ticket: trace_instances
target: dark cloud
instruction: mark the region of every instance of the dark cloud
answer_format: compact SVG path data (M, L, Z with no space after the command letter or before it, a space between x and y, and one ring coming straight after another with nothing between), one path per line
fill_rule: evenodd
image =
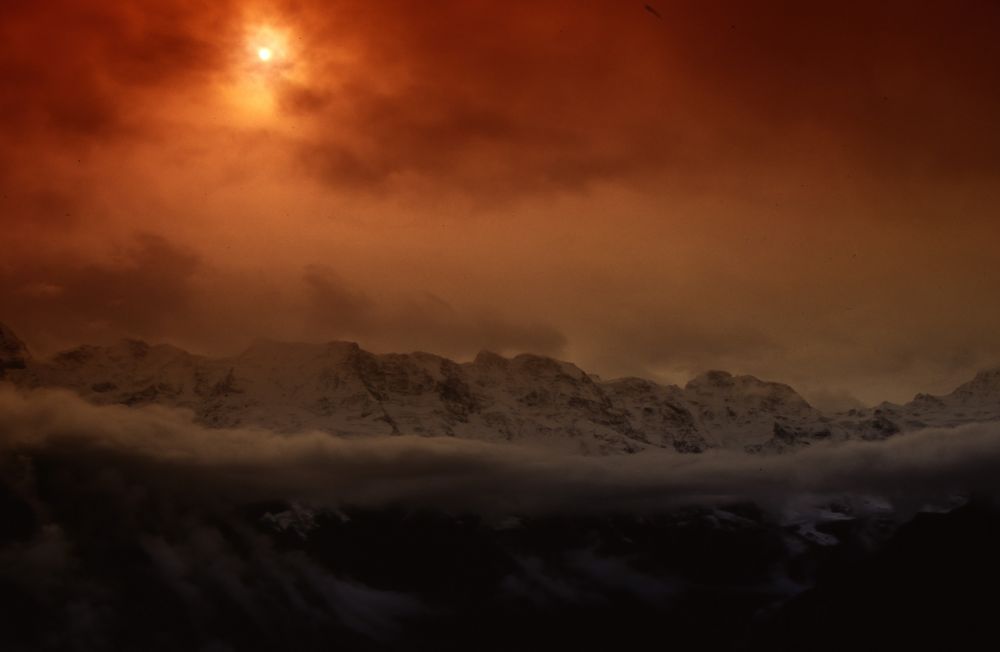
M4 232L14 243L19 235L36 248L69 239L77 231L102 232L107 222L107 207L98 199L119 203L122 191L120 173L108 174L106 164L96 162L111 149L163 141L175 116L163 117L164 106L182 104L177 99L189 93L202 94L230 60L239 28L231 2L205 4L183 0L159 0L154 3L130 2L94 3L83 0L54 0L44 5L24 0L4 3L4 19L0 25L0 203ZM119 149L113 159L120 163L124 156Z
M446 1L430 13L399 2L345 3L343 13L302 6L304 49L324 74L286 89L285 107L316 119L318 130L302 146L303 160L326 181L339 187L384 187L411 175L494 195L578 187L600 180L670 179L687 185L711 174L717 187L752 161L792 172L802 164L826 169L845 161L881 176L984 174L996 169L995 130L985 130L1000 101L996 69L984 63L1000 56L992 35L1000 21L996 7L977 2L916 9L906 3L842 3L830 8L783 1L762 9L734 3L665 4L662 24L651 24L629 4L553 2L496 6ZM360 55L352 66L324 59L324 43L347 41Z
M693 376L705 370L706 360L723 369L748 366L752 368L756 359L772 355L781 348L777 342L750 322L704 315L698 305L689 309L679 310L666 314L650 312L643 317L639 316L617 320L613 328L601 335L603 343L599 351L591 354L597 368L617 370L646 377L655 376L659 370L670 370Z
M5 139L5 154L28 139L40 138L57 147L100 143L110 137L137 132L148 133L148 126L136 122L144 108L138 98L145 92L168 92L183 84L195 83L215 73L228 56L234 23L224 18L233 11L225 2L208 6L186 0L164 0L154 4L130 2L96 4L77 0L56 0L43 6L26 0L15 0L5 4L5 19L0 27L0 115L11 140Z
M374 296L344 278L330 266L308 265L300 280L290 288L277 279L227 275L205 263L197 253L161 237L143 233L115 250L113 255L97 261L74 257L40 256L30 262L0 268L0 293L5 321L43 352L70 346L133 337L156 342L166 340L231 351L263 336L281 339L303 338L314 341L353 340L380 351L423 350L463 358L484 349L509 353L532 352L558 355L566 344L566 337L550 326L480 310L461 309L429 293ZM365 270L352 269L352 276L364 280ZM271 311L261 311L262 304L271 306Z
M203 265L197 255L158 236L145 234L118 250L116 255L100 262L51 256L40 256L31 262L7 269L0 268L0 301L16 326L36 338L47 340L73 341L83 332L100 339L127 334L134 336L160 337L169 332L178 333L178 328L194 316L194 282Z
M402 2L346 3L347 11L331 14L307 8L304 51L315 54L321 75L285 90L285 107L315 121L316 131L302 143L302 160L325 181L338 187L384 190L416 178L493 198L572 187L637 173L677 153L665 151L660 121L672 115L657 89L633 85L637 52L626 52L621 44L636 32L624 15L608 5L593 4L583 7L563 2L499 7L477 3L444 2L431 15ZM324 61L323 43L347 41L358 52L359 64L346 68L336 60Z
M550 326L530 322L522 323L494 314L459 310L444 300L428 293L421 296L377 301L362 291L354 289L332 268L321 266L309 266L305 272L304 279L308 292L307 310L317 332L336 339L353 339L381 349L403 346L455 356L468 356L484 349L499 352L531 352L551 355L560 353L566 344L565 336Z
M614 2L479 3L450 0L427 10L402 1L278 2L265 13L256 5L169 0L96 4L71 0L39 4L18 0L9 4L0 35L0 113L7 136L4 158L31 158L26 144L39 140L56 149L71 149L116 138L162 136L166 122L148 110L167 100L210 90L240 62L249 21L278 23L293 36L298 68L307 72L280 83L279 106L306 121L297 149L306 166L336 188L383 190L413 178L497 197L584 186L595 181L729 183L751 162L792 172L803 164L827 170L841 161L887 176L983 177L997 170L997 135L990 122L1000 105L996 34L1000 13L993 4L970 0L920 9L903 2L807 6L784 0L762 9L728 1L703 4L663 3L663 21L649 21L640 7Z

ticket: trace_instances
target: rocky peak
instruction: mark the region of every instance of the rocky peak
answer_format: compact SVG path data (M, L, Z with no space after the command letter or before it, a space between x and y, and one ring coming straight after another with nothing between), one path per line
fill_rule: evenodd
M22 340L20 340L12 330L2 323L0 323L0 376L2 378L6 369L24 369L30 357L27 347Z
M728 372L719 370L710 370L699 375L692 379L685 385L685 389L695 390L713 388L712 389L734 387L735 381L733 375Z
M632 452L653 446L691 453L715 447L758 452L791 450L814 443L851 438L877 440L914 429L1000 419L1000 368L983 372L947 396L918 395L907 407L888 404L831 418L816 410L788 385L716 370L701 374L682 387L635 378L602 381L571 363L540 355L522 354L510 359L489 351L480 352L472 362L458 363L430 353L374 354L352 342L300 343L260 340L236 357L214 358L191 354L172 346L125 339L110 346L82 346L47 360L31 360L24 342L0 324L0 375L26 387L66 387L98 403L161 404L191 409L201 422L217 428L251 424L286 432L316 429L349 436L395 434L443 435L497 441L535 442L560 449L593 452Z
M149 355L151 349L151 345L143 340L129 338L119 341L112 349L114 352L123 354L128 357L139 359L144 358Z
M782 383L761 380L753 376L747 375L736 376L724 371L709 371L694 378L685 385L685 392L694 399L708 397L741 399L760 404L764 408L790 407L808 410L812 407L791 387Z
M925 393L918 393L906 407L916 410L927 410L940 409L945 407L945 402L939 397Z
M953 392L953 396L961 397L994 398L1000 402L1000 368L993 369L979 372L972 380L960 386Z
M498 354L491 351L483 350L478 353L473 362L474 366L488 368L506 368L510 361L506 358Z
M535 378L566 378L591 383L589 376L582 370L574 364L557 360L549 357L532 354L520 354L511 361L512 366L517 370Z

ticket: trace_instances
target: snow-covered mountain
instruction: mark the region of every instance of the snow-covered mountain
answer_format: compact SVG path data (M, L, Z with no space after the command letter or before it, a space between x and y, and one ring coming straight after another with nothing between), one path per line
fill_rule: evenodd
M125 340L111 346L81 346L42 361L32 358L22 340L0 324L0 377L23 387L59 387L71 389L96 404L159 404L191 410L199 422L213 427L256 426L283 432L322 430L338 436L395 435L440 435L496 441L512 441L589 454L639 451L653 447L694 453L715 447L762 452L782 452L825 440L880 439L908 430L1000 418L1000 370L983 373L945 397L921 395L903 407L884 403L876 408L831 415L822 414L787 385L716 371L705 372L682 387L633 378L602 381L570 363L528 353L511 358L484 351L471 362L459 363L428 353L375 355L350 342L311 344L259 341L237 357L215 358L195 355L172 346Z
M902 430L912 430L928 427L951 427L967 423L1000 420L1000 368L979 372L972 380L961 385L949 394L938 396L921 393L916 395L912 401L902 405L885 402L870 410L860 412L876 419L880 419L894 423Z

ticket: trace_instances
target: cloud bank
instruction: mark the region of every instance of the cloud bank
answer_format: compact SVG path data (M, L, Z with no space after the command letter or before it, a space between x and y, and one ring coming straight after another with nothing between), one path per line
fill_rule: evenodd
M531 449L449 438L398 437L343 439L316 432L286 435L251 429L207 429L192 423L189 413L161 408L96 407L68 393L47 390L26 394L7 388L0 391L0 444L5 455L58 456L98 468L115 468L146 483L210 501L296 500L332 508L342 504L381 506L396 504L497 513L609 510L658 510L682 505L747 501L780 504L804 495L879 494L906 504L953 493L996 492L1000 487L1000 424L975 424L948 430L927 429L878 443L852 443L816 447L796 454L764 456L714 452L698 455L651 452L628 456L596 457L556 456Z
M516 605L533 605L545 626L566 633L547 619L560 610L622 604L621 623L660 622L687 585L705 578L725 596L742 580L761 605L800 589L781 574L798 553L779 526L736 517L733 505L750 501L775 512L848 494L880 494L901 511L956 492L999 493L1000 424L984 424L900 436L883 443L849 444L781 456L644 454L591 459L447 438L391 437L349 440L318 433L283 435L252 429L209 429L193 424L189 413L162 408L96 407L62 391L23 392L0 385L0 638L10 649L174 649L195 645L207 650L296 648L328 649L332 640L348 648L393 647L407 636L440 626L447 637L481 635L467 620L478 610L462 591L487 591L500 611L484 622L500 627L526 615ZM702 550L704 530L679 530L654 516L686 506L724 504L740 527L727 534L725 525L709 550ZM314 543L285 532L297 543L290 546L261 526L261 516L297 518L288 503L315 508L349 531L327 521ZM662 565L643 566L643 555L662 556L660 535L678 547ZM530 521L510 543L500 526L514 514ZM640 554L623 541L622 522L643 542ZM455 549L441 548L442 536L454 537ZM685 632L703 639L704 633L696 623ZM436 593L439 581L456 583Z

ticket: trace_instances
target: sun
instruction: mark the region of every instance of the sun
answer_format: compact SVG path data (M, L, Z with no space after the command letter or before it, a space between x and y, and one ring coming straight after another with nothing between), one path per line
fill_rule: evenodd
M291 36L288 29L271 24L263 23L259 24L250 24L245 27L244 53L250 60L247 64L259 72L267 70L267 74L272 74L276 70L281 69L287 72L287 66L292 62ZM262 69L261 64L267 64Z
M293 81L301 83L304 66L296 61L298 53L289 28L273 24L248 22L245 26L240 50L234 54L233 83L227 86L227 95L231 95L232 101L248 119L257 120L264 116L272 115L277 107L277 99L285 85Z

